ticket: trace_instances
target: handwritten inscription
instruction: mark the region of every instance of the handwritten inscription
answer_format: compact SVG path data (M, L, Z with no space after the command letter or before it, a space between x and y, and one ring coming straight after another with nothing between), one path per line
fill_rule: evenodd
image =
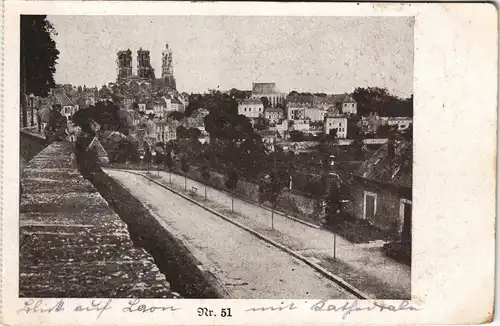
M341 304L329 304L327 300L321 300L316 302L310 306L310 310L317 312L331 312L342 313L342 319L346 319L351 314L355 312L366 311L376 311L380 312L385 311L395 312L402 311L414 311L419 310L411 305L409 301L404 300L397 305L386 305L378 302L374 302L369 304L361 305L358 300L350 301L346 301ZM255 307L249 308L244 311L249 312L278 312L294 310L300 308L293 302L286 303L282 301L280 305Z
M247 309L244 311L255 311L253 312L260 311L280 311L293 310L297 309L297 308L293 302L290 303L285 305L284 301L283 303L282 301L281 304L277 306L257 307Z
M55 304L49 305L45 304L42 299L34 300L36 299L29 299L24 302L24 307L16 311L18 314L23 313L27 314L32 313L55 313L65 311L64 305L64 301L62 299L58 300Z
M135 300L128 301L128 306L122 309L123 312L133 312L152 313L162 311L176 311L182 309L174 306L147 306L146 304L142 304L140 303L140 299L133 299Z
M340 305L327 304L327 300L320 300L311 306L311 311L322 312L329 311L338 312L342 312L342 319L344 319L352 313L362 311L389 311L393 312L402 311L413 311L420 310L410 305L408 301L404 300L399 303L399 305L385 305L381 303L375 302L369 305L360 306L358 300L350 301L346 301L344 304Z
M95 315L97 320L106 311L114 309L120 309L124 313L132 313L149 314L168 311L174 312L182 309L173 305L149 305L140 299L131 299L127 301L126 306L122 304L117 307L112 307L113 299L90 299L71 307L70 303L66 304L63 298L56 301L39 299L26 299L21 309L17 310L17 314L50 314L63 312L76 313L86 313ZM400 301L396 304L388 304L378 301L371 302L354 300L355 301L345 301L339 304L326 300L321 300L301 306L298 302L290 301L282 301L277 305L270 305L256 306L243 310L246 312L260 313L271 312L277 313L291 311L304 308L310 311L319 313L326 312L338 313L344 319L356 312L389 312L412 311L418 311L419 309L411 305L411 302L406 300ZM198 308L203 310L201 315L198 310L198 316L217 316L216 310ZM230 308L222 308L220 317L232 317ZM210 311L210 313L204 313L205 310ZM115 306L121 301L117 301Z
M109 310L111 309L111 305L112 299L108 299L107 301L101 300L92 300L89 305L77 305L74 309L73 311L78 312L97 312L97 319L101 316L104 311Z

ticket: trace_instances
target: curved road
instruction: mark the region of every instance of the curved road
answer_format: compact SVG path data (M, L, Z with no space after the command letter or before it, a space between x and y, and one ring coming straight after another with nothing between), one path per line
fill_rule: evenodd
M216 276L232 298L259 299L292 298L340 299L355 299L352 295L347 293L333 282L325 278L302 262L273 246L261 240L244 230L208 211L140 176L120 171L107 170L106 173L122 184L137 198L148 207L166 228L183 242L208 270Z

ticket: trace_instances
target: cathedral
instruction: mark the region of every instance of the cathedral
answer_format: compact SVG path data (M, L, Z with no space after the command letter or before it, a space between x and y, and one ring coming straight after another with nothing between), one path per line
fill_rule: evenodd
M133 82L142 85L150 85L161 86L171 90L176 90L176 84L173 72L173 67L172 52L167 43L166 47L162 53L162 63L161 78L155 78L155 69L151 66L150 57L150 52L141 48L137 51L137 74L134 76L132 69L132 53L130 49L117 52L117 83L130 85Z

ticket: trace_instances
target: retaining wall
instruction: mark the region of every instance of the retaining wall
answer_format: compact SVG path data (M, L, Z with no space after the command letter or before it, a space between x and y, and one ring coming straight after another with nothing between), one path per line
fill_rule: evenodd
M324 211L321 203L321 199L305 193L285 188L278 198L275 209L301 219L319 224L324 215ZM210 176L208 180L203 180L198 167L191 166L186 174L189 178L206 184L220 190L229 191L225 186L226 177L223 174L213 171L208 172ZM256 203L260 203L267 206L271 206L268 202L262 203L260 199L259 186L254 183L240 179L236 187L233 191L238 195L246 199ZM176 166L176 172L180 174L185 173Z
M169 284L154 262L153 257L143 249L134 246L126 225L108 205L91 183L80 175L72 158L72 145L66 142L56 142L46 147L27 164L21 178L22 192L20 200L20 242L19 265L20 269L19 288L20 297L71 297L88 298L92 297L109 298L172 298Z

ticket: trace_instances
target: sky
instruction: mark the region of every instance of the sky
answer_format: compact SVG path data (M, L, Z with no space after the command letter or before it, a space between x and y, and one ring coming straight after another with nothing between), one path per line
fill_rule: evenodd
M173 52L174 73L179 91L194 92L204 92L210 89L228 90L234 88L250 90L253 82L275 82L280 91L339 93L351 92L357 87L377 86L386 88L395 95L408 98L413 92L413 62L414 50L413 17L358 17L226 16L47 16L58 32L54 37L60 53L55 78L57 83L70 83L74 85L100 86L116 80L116 53L120 50L132 49L133 72L136 73L137 50L141 47L150 51L151 61L157 78L161 77L161 53L167 43Z

